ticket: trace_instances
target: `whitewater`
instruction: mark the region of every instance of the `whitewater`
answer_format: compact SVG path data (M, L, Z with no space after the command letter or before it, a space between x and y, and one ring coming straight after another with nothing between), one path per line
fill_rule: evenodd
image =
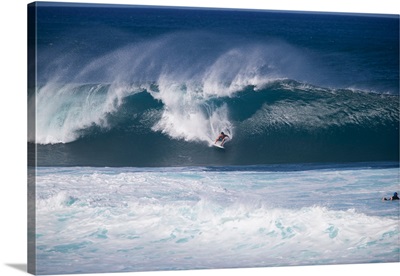
M38 261L38 274L87 273L109 271L134 271L246 267L383 262L399 262L399 230L398 218L399 202L384 202L380 199L398 188L399 170L391 164L359 164L358 167L342 165L334 168L300 165L289 167L280 166L235 167L145 168L37 168L37 216L36 241Z

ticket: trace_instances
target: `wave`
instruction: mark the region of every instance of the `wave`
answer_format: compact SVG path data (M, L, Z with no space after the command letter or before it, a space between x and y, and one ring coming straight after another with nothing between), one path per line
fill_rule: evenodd
M85 62L79 57L68 56L55 59L53 63L40 66L39 75L43 83L35 98L31 96L31 101L36 101L37 109L37 137L30 136L30 140L42 144L71 142L79 138L78 131L94 125L107 127L106 115L116 112L124 99L138 92L147 91L153 98L162 102L165 106L162 120L154 129L164 131L175 138L206 141L215 136L219 129L225 129L233 135L224 108L208 106L207 118L216 118L211 123L199 110L209 98L230 97L250 85L256 87L261 86L270 81L287 75L300 76L302 70L295 69L301 55L292 47L284 43L251 43L235 42L236 38L212 35L208 33L180 33L162 37L154 40L130 45ZM180 124L187 125L195 119L202 129L208 128L206 133L189 134L184 130L179 130ZM193 117L189 120L185 118L188 113Z
M369 93L344 89L340 90L317 87L289 80L274 80L261 87L249 86L229 96L200 97L198 92L193 92L183 85L178 88L163 90L162 85L150 84L145 88L133 85L123 90L114 90L113 85L84 85L77 88L65 98L61 95L57 98L60 109L54 109L54 104L38 111L36 142L42 146L44 164L54 163L65 165L81 164L88 165L139 166L248 164L262 164L273 163L393 161L398 160L399 116L398 96ZM207 151L222 130L232 138L226 145L225 157ZM58 154L65 156L65 150L73 163L64 163ZM94 151L104 152L101 157L93 155Z
M248 152L257 156L266 153L265 148L277 148L275 155L294 156L299 153L296 148L301 146L303 154L310 152L315 155L314 144L320 150L330 147L338 150L338 143L344 146L341 150L357 146L356 161L388 161L399 159L393 150L398 148L399 100L397 94L387 93L328 85L324 82L327 69L313 64L311 54L280 41L244 42L237 37L217 36L204 33L180 33L126 46L94 59L78 63L72 58L54 60L58 64L65 64L62 74L51 64L41 69L42 83L35 94L29 98L29 106L36 106L36 132L29 133L28 141L42 145L66 145L96 141L101 142L117 140L121 148L150 147L155 143L162 144L169 151L175 150L178 156L189 156L176 144L184 142L193 154L198 144L210 147L220 132L224 130L230 137L232 147L254 148ZM371 147L375 157L363 160L363 151L371 152ZM136 150L131 154L140 155L145 152ZM154 153L154 158L159 160L163 155ZM260 157L257 162L263 163L267 161ZM236 164L240 157L232 157ZM235 154L247 156L243 151Z
M118 117L134 121L139 116L146 121L155 122L150 128L154 131L159 131L168 135L174 139L182 139L186 141L210 141L223 129L233 136L234 122L249 134L255 134L285 127L309 130L352 125L375 126L390 124L395 124L398 120L397 96L380 95L345 89L338 90L318 87L289 80L271 80L260 89L256 86L245 86L229 96L204 96L202 88L189 88L184 84L162 85L148 84L147 87L134 85L116 87L112 85L97 84L91 85L65 85L54 93L53 86L41 88L37 98L37 134L31 140L41 144L66 143L79 139L82 131L95 125L108 130L116 126L111 122Z

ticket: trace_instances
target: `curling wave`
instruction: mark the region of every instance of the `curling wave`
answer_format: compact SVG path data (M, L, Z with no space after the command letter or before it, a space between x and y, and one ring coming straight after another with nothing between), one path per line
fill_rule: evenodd
M304 162L389 161L398 160L399 94L353 88L345 88L339 83L332 85L324 83L326 68L320 67L316 70L311 54L280 41L259 42L253 41L244 43L233 37L219 36L203 33L179 33L166 35L152 40L129 45L85 62L74 64L74 59L54 61L67 64L62 73L43 69L41 76L46 76L36 94L29 99L30 106L36 104L36 133L29 133L29 141L40 145L46 153L38 157L39 163L70 165L74 164L130 166L151 165L256 164L288 162ZM207 150L221 131L227 132L231 139L224 157ZM51 64L46 68L55 68Z

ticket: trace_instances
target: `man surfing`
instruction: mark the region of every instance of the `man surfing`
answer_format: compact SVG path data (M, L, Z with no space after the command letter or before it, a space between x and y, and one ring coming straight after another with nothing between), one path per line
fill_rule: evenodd
M229 137L228 135L224 134L224 132L221 132L221 133L215 141L215 143L213 144L215 144L219 141L221 142L221 146L223 146L226 141Z

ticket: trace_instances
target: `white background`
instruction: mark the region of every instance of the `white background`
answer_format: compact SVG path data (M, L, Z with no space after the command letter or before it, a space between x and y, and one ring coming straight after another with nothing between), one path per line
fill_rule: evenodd
M27 203L26 172L27 156L27 111L27 84L27 49L26 45L27 27L26 19L27 13L26 5L31 1L19 0L7 0L2 2L0 10L1 29L0 36L0 69L0 110L1 114L0 169L1 174L0 181L1 192L0 197L0 275L26 275L27 251ZM242 1L222 0L217 1L199 0L138 0L124 1L120 0L115 3L127 4L165 5L203 7L253 8L260 9L344 12L400 14L400 7L395 0L382 0L378 1L360 0L249 0ZM318 275L351 274L362 275L397 274L400 270L400 262L389 264L375 264L295 267L216 270L182 271L162 272L90 274L95 275L124 275L147 276L192 275L196 276L229 274L234 276L243 275L305 275L309 276ZM110 1L81 0L87 3L114 3ZM399 239L392 242L400 243ZM65 0L63 2L74 2Z

